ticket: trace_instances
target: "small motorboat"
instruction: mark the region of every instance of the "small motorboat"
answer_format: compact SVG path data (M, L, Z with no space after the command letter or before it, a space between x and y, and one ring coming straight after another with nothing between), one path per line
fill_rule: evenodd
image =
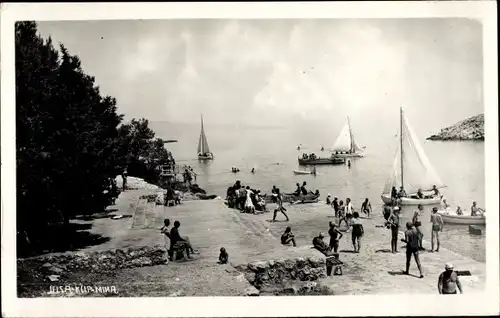
M443 223L447 224L451 224L474 225L485 225L486 221L486 217L484 215L480 216L462 215L451 214L447 211L443 210L441 210L437 213L442 217Z
M307 174L315 175L317 174L316 171L311 171L297 170L293 170L293 173L296 175L309 175Z

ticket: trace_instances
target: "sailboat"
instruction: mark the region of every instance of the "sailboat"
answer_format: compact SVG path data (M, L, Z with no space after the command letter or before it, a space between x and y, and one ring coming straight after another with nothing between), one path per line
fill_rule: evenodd
M351 128L349 116L347 119L344 125L341 130L341 131L334 144L330 151L336 156L346 158L363 157L362 153L362 148L358 146L355 141L353 133Z
M441 196L433 196L431 191L434 185L439 189L446 187L441 180L428 158L410 126L401 107L400 114L400 124L399 145L394 159L392 172L385 186L381 197L383 202L387 204L391 204L391 190L394 185L399 190L400 185L403 186L408 196L400 198L401 205L416 205L420 204L424 205L439 204L441 200ZM423 192L424 198L420 199L415 196L419 189ZM399 186L395 185L399 181Z
M197 151L199 161L200 160L212 160L213 158L213 153L211 153L209 147L206 136L204 130L203 122L203 118L201 115L201 129L198 146Z

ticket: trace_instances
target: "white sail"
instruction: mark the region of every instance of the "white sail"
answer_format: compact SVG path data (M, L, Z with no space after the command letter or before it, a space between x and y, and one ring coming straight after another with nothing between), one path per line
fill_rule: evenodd
M351 150L351 133L348 120L346 122L343 127L332 148L331 149L332 152L347 152Z
M398 190L401 185L401 179L403 179L403 185L407 194L415 194L418 190L427 191L431 190L434 184L438 188L445 187L429 160L416 136L410 126L405 116L401 112L402 128L402 140L399 138L399 143L398 150L395 156L392 173L384 187L383 194L390 194L392 186L396 186ZM403 159L401 161L401 155ZM401 169L401 163L403 166Z
M408 194L416 193L420 189L423 191L431 190L434 184L437 188L441 188L445 186L439 177L429 160L415 134L411 128L406 118L403 113L403 149L401 153L403 158L403 180L405 189Z
M391 194L392 187L396 185L396 184L400 178L400 155L399 157L400 151L400 146L398 146L398 148L394 157L393 165L392 166L390 175L384 187L382 195L383 194L385 194L390 196Z
M209 147L204 130L203 122L203 118L201 118L201 129L198 146L197 151L198 154L201 154L210 153Z

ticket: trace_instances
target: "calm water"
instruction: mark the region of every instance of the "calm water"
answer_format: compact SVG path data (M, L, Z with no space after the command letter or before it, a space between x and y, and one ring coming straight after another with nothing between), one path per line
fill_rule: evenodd
M216 160L204 162L196 161L196 150L200 129L199 125L173 124L153 122L150 127L155 130L158 136L167 139L178 139L178 143L168 145L178 163L191 165L198 174L197 183L208 192L224 196L227 188L238 179L245 185L249 185L267 193L274 184L284 191L289 192L295 190L295 182L307 181L311 190L320 189L323 201L328 193L343 199L350 197L355 207L359 208L364 198L370 198L376 217L380 214L382 203L380 198L381 192L390 172L397 143L397 124L381 127L365 125L354 130L357 142L366 146L366 157L351 160L351 168L342 165L336 166L317 166L317 176L306 175L299 176L293 175L293 170L299 168L296 158L304 152L314 152L319 156L326 156L330 153L320 151L321 145L328 149L333 143L340 127L317 127L313 125L302 125L298 128L246 128L235 126L215 126L205 123L205 129L210 148ZM484 207L485 199L484 142L437 142L425 141L426 134L419 135L419 126L413 126L431 162L447 187L442 192L454 209L457 205L469 209L473 200L477 201L479 206ZM469 234L467 226L446 225L441 239L443 247L484 262L485 258L485 235L475 236ZM425 213L422 218L426 239L430 239L429 212L430 208L426 207ZM411 218L413 207L403 209L403 218ZM242 170L237 175L231 172L232 165ZM296 150L298 144L304 144L300 152ZM257 169L255 174L249 173L252 168Z

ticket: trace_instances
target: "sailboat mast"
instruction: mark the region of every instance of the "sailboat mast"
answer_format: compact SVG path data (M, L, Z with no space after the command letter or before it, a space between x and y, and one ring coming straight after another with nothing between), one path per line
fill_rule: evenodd
M350 124L350 120L348 116L347 118L347 122L349 130L350 144L350 151L353 152L354 152L352 133Z
M403 111L401 106L400 111L400 149L401 173L401 187L403 187L403 146Z

